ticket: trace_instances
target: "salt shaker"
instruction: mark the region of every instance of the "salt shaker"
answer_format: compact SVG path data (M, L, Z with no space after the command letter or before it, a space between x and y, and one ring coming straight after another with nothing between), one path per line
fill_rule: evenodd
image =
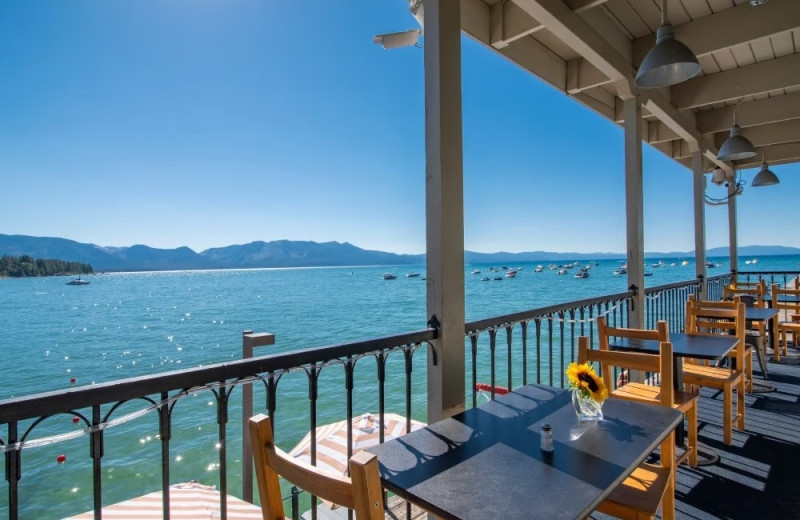
M550 424L543 424L541 427L541 434L540 447L541 451L548 453L552 453L554 449L552 433L552 428Z

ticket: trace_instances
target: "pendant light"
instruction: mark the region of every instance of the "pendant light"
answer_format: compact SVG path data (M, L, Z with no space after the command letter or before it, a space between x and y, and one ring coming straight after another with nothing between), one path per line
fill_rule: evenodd
M736 114L741 100L735 105L733 116L733 125L731 128L729 137L720 148L717 156L718 160L731 161L751 158L757 155L754 147L750 141L741 135L741 129L736 123Z
M701 67L694 53L685 45L674 38L673 28L667 20L667 0L661 0L661 26L657 29L655 46L647 53L639 68L634 83L641 88L658 88L667 87L687 80L695 76L701 71Z
M755 176L751 184L753 187L757 187L773 185L779 183L779 179L777 177L769 168L764 154L763 162L762 163L760 172Z

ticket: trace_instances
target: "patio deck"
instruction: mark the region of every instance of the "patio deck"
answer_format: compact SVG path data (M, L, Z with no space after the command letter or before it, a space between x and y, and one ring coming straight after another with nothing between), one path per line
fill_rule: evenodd
M776 386L776 392L747 395L746 431L734 431L733 446L725 446L722 441L722 392L705 388L701 393L699 412L699 441L717 450L721 461L715 465L693 468L681 464L678 473L678 484L676 492L676 519L756 519L800 518L800 496L797 479L800 465L800 351L790 347L789 357L778 364L769 359L769 381ZM596 513L592 518L599 520L611 517ZM756 379L762 375L756 369Z

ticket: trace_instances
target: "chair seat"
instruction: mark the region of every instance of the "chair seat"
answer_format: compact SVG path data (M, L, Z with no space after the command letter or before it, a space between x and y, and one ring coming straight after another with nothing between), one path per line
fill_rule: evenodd
M611 395L616 398L633 401L655 404L660 404L661 395L660 388L655 386L640 383L632 382L624 385L613 391ZM677 391L674 394L674 408L680 411L684 412L690 408L693 401L697 398L697 394L689 392Z
M742 376L742 372L738 371L731 371L731 369L685 363L683 367L683 376L684 382L691 384L701 384L701 386L713 386L736 383Z
M789 328L796 328L800 327L800 322L794 321L780 321L779 324L780 327Z
M646 513L652 515L656 514L671 478L671 469L644 463L635 469L633 473L614 490L598 510L604 513L622 517L626 517L625 512L633 510Z

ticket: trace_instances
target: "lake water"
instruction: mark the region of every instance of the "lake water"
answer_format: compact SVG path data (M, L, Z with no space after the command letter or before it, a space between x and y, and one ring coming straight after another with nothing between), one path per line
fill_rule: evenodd
M274 332L277 345L261 349L264 354L390 335L425 328L425 280L404 276L424 266L242 270L105 274L90 277L90 286L67 286L65 277L0 280L0 306L3 310L3 328L0 345L4 383L0 389L0 399L47 391L55 391L78 386L238 359L241 355L241 331ZM606 260L593 267L589 279L557 276L555 271L533 272L536 263L524 263L516 278L481 282L481 276L503 276L488 272L488 265L465 266L466 312L467 321L626 290L626 277L612 275L620 262ZM20 486L21 518L60 518L91 509L91 464L86 436L54 445L24 450ZM160 450L155 413L106 432L103 491L105 505L160 488ZM205 392L186 397L175 408L170 456L172 483L196 479L207 485L218 483L217 428L211 393ZM289 450L308 430L308 404L305 377L291 373L280 382L277 424L279 445ZM318 425L344 418L344 385L342 373L323 370ZM358 366L354 413L377 411L375 392L375 364ZM240 455L238 406L234 401L228 431L229 492L239 495ZM681 259L666 259L645 282L652 286L694 278L694 263L681 267ZM387 411L405 412L401 363L392 363L387 391ZM415 357L413 418L424 420L425 357L421 351ZM797 270L800 256L761 257L759 264L747 265L740 259L740 270ZM68 416L56 416L47 420L30 435L32 439L76 429ZM8 486L0 484L0 516L7 516ZM727 259L712 259L724 265L709 270L709 275L727 273ZM119 414L143 408L145 402L125 404ZM398 274L397 280L382 280L385 271ZM263 397L257 391L255 405L263 407ZM62 465L55 461L61 453L68 458ZM482 275L469 274L474 269L481 269Z

